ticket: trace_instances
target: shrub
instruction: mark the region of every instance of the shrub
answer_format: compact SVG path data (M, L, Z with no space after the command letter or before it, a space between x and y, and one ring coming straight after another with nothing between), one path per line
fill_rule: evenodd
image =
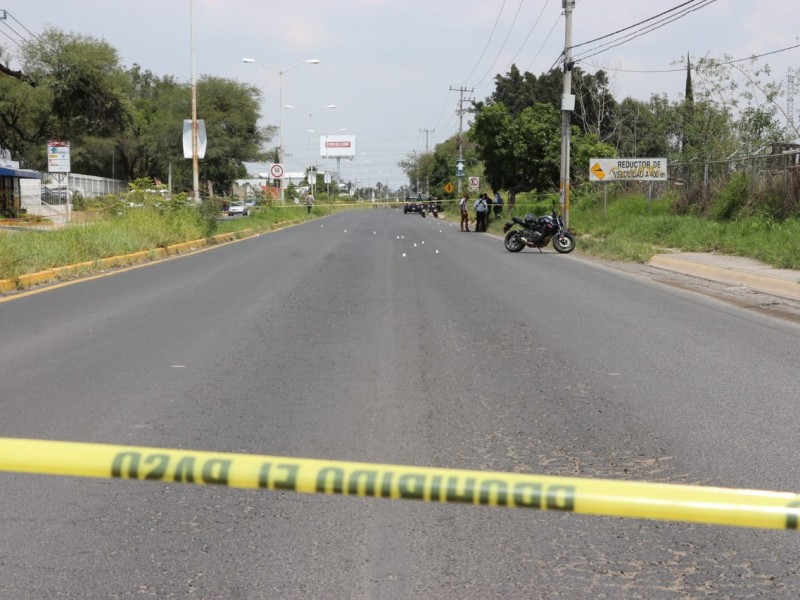
M737 173L725 184L720 191L711 207L709 215L712 219L719 221L724 221L731 220L737 217L744 206L746 205L748 197L748 185L747 176L743 173Z

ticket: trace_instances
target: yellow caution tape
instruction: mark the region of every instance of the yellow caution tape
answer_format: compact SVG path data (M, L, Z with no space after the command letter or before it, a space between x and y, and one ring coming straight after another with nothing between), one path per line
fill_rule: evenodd
M776 529L797 529L800 515L800 495L791 493L638 482L420 467L169 449L66 442L0 438L0 471L216 485L235 487L382 498L564 511L587 514Z

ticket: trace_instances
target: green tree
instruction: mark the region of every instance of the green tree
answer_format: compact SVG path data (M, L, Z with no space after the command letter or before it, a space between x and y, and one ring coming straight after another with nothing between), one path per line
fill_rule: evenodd
M48 139L56 138L69 140L77 149L82 141L93 136L109 136L124 130L130 119L130 107L120 87L122 81L118 53L105 42L91 37L66 33L51 27L22 48L20 59L23 68L18 77L0 77L0 144L8 149L28 167L44 169L46 162L46 143ZM83 166L81 152L72 151L73 170L79 170Z
M607 141L615 145L617 156L628 157L644 156L653 157L666 157L675 158L680 151L678 143L680 130L680 114L676 107L669 102L666 96L652 95L649 101L642 101L627 97L619 103L615 112L614 135Z
M129 128L117 138L116 156L127 178L154 177L166 179L171 163L174 187L180 191L192 188L192 162L183 158L183 143L182 138L183 120L189 117L191 108L191 89L189 85L179 83L171 76L158 77L134 64L128 72L127 88L134 110L134 117ZM257 88L222 78L204 76L197 82L198 118L205 120L208 141L205 158L200 161L200 178L205 190L205 181L211 181L215 192L220 193L230 189L233 180L245 176L242 161L262 160L261 146L274 136L275 127L258 128L259 92Z
M557 184L559 176L560 154L560 113L548 104L539 104L526 108L518 116L514 117L503 103L484 107L477 115L467 136L476 144L478 156L483 163L485 177L493 190L507 189L509 193L509 203L513 204L516 194L525 191L550 188Z
M433 160L428 175L431 193L439 197L445 196L450 198L454 197L453 194L446 194L444 190L446 184L453 181L455 172L455 161L453 156L443 151L437 149L433 155Z
M561 154L561 143L560 112L550 105L539 103L525 109L517 116L513 116L503 104L489 105L478 113L469 133L470 138L476 143L477 153L483 163L485 177L493 190L508 189L510 206L515 203L516 194L533 190L557 189L559 185ZM580 174L587 170L590 157L613 156L613 147L600 142L594 134L583 134L577 127L573 127L572 134L571 170L573 174Z
M130 121L130 106L121 90L122 72L117 51L105 41L88 36L63 32L55 28L49 28L34 40L22 47L22 66L34 85L48 88L51 95L51 113L53 118L49 134L75 142L87 136L109 136L123 130Z

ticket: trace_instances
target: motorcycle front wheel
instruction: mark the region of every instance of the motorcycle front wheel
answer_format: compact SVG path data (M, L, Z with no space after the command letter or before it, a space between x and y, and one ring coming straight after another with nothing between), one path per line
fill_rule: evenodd
M575 249L575 240L571 233L561 232L553 238L553 246L558 253L569 253Z
M505 248L510 252L520 252L524 248L525 244L522 240L520 234L519 230L510 230L506 235L504 241Z

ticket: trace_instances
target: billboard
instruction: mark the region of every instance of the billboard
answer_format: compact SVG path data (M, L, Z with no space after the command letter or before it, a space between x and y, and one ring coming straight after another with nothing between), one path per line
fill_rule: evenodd
M321 158L351 158L356 156L356 136L352 135L322 135L320 138L320 154Z

